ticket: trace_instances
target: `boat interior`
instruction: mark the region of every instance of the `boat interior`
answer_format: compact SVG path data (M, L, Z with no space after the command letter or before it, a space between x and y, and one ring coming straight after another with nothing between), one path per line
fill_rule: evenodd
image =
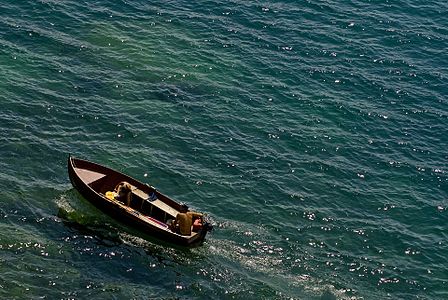
M158 198L154 190L153 190L148 193L131 184L132 189L131 192L131 201L129 206L135 211L151 218L161 225L166 226L166 222L170 219L175 219L179 211ZM121 182L127 180L117 173L107 174L101 173L79 168L75 168L77 173L83 180L87 184L95 191L103 195L110 191L114 191L114 188Z

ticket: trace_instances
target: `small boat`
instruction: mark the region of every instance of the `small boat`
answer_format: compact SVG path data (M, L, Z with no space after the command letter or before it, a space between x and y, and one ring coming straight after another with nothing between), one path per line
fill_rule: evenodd
M81 195L102 211L130 226L148 235L176 244L187 246L201 244L205 238L207 232L211 230L211 225L205 222L189 235L182 235L170 229L167 223L170 220L175 220L177 215L182 209L182 205L161 193L151 186L138 181L131 177L109 168L86 160L79 159L69 156L68 161L68 169L69 177L73 186L78 190ZM131 188L131 197L129 206L107 195L121 182L126 182L130 184Z

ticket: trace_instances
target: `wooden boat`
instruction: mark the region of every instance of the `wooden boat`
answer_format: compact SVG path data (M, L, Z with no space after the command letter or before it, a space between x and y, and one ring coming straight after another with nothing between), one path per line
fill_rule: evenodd
M181 204L164 195L151 186L140 182L133 178L104 166L85 160L74 158L69 155L68 162L68 169L69 177L73 186L79 191L81 195L95 205L99 209L124 223L132 226L138 230L144 233L164 240L173 243L186 246L200 244L204 239L211 226L206 222L196 232L192 231L190 235L182 235L172 231L166 223L170 219L174 220L181 209ZM106 193L114 190L117 184L124 181L129 183L132 187L131 194L131 201L129 206L115 199L106 197Z

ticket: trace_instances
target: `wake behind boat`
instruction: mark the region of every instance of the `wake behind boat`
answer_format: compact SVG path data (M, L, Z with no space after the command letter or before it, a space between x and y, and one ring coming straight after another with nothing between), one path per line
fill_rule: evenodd
M187 207L158 192L154 187L142 183L131 177L101 165L85 160L75 158L68 156L68 173L73 186L79 191L81 195L102 211L146 234L180 245L193 245L202 243L211 226L195 213L189 211ZM117 190L118 186L125 186L130 191L125 201L119 201ZM170 224L175 224L178 219L180 224L180 230ZM185 219L193 217L195 220L185 223Z

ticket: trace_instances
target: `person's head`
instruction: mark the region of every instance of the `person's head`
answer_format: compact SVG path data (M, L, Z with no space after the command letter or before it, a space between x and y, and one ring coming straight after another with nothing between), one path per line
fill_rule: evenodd
M131 191L131 187L129 183L125 182L121 182L117 187L117 191L119 195L119 196L123 196L127 194Z
M186 213L188 211L188 207L185 203L181 203L179 212L184 213Z

